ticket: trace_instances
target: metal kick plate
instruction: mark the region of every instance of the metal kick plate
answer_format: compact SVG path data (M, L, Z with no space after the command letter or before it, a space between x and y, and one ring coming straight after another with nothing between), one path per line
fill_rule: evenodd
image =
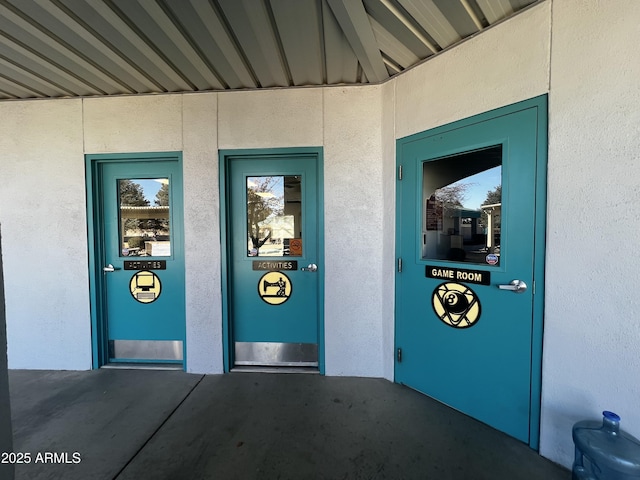
M183 360L183 341L163 341L141 340L109 340L109 354L110 358L119 359L144 360L158 360L179 361Z
M317 344L301 343L252 342L235 342L235 365L274 366L285 366L318 367L318 349Z

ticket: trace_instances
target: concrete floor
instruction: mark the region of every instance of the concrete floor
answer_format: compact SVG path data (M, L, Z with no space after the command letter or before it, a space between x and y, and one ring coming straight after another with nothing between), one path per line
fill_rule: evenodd
M15 452L30 452L31 464L16 465L16 479L112 480L299 479L453 479L570 480L570 472L544 459L523 444L410 389L381 379L330 377L316 375L239 373L202 376L173 371L103 370L79 372L53 371L10 371L10 383ZM42 463L47 452L67 455L56 458L70 463Z

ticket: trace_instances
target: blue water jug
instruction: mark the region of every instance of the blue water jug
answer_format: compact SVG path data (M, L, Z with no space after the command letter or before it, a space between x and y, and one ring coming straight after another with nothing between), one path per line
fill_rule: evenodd
M573 480L623 480L640 479L640 440L620 430L620 417L612 412L604 411L602 423L594 421L581 421L574 424L572 433L575 446L575 458L572 477Z

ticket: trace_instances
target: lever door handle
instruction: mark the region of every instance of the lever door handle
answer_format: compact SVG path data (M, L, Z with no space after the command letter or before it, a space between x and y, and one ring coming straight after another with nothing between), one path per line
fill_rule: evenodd
M115 267L111 264L106 265L108 266L103 267L103 272L109 273L107 272L113 272L116 270L120 270L120 268Z
M316 264L312 263L306 267L302 267L301 270L302 271L316 272L318 268Z
M512 291L515 293L522 293L527 290L527 286L525 282L520 280L513 280L508 284L504 284L498 285L498 289Z

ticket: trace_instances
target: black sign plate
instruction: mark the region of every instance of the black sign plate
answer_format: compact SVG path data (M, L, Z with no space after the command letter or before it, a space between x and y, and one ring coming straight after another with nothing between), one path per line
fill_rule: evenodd
M298 270L298 261L276 261L261 260L257 261L252 261L252 270L269 271L279 271Z
M471 270L445 267L439 266L431 266L427 265L425 268L425 274L427 278L441 279L450 281L486 285L490 285L490 272L486 271Z
M135 261L124 261L124 270L166 270L166 260L139 261Z

